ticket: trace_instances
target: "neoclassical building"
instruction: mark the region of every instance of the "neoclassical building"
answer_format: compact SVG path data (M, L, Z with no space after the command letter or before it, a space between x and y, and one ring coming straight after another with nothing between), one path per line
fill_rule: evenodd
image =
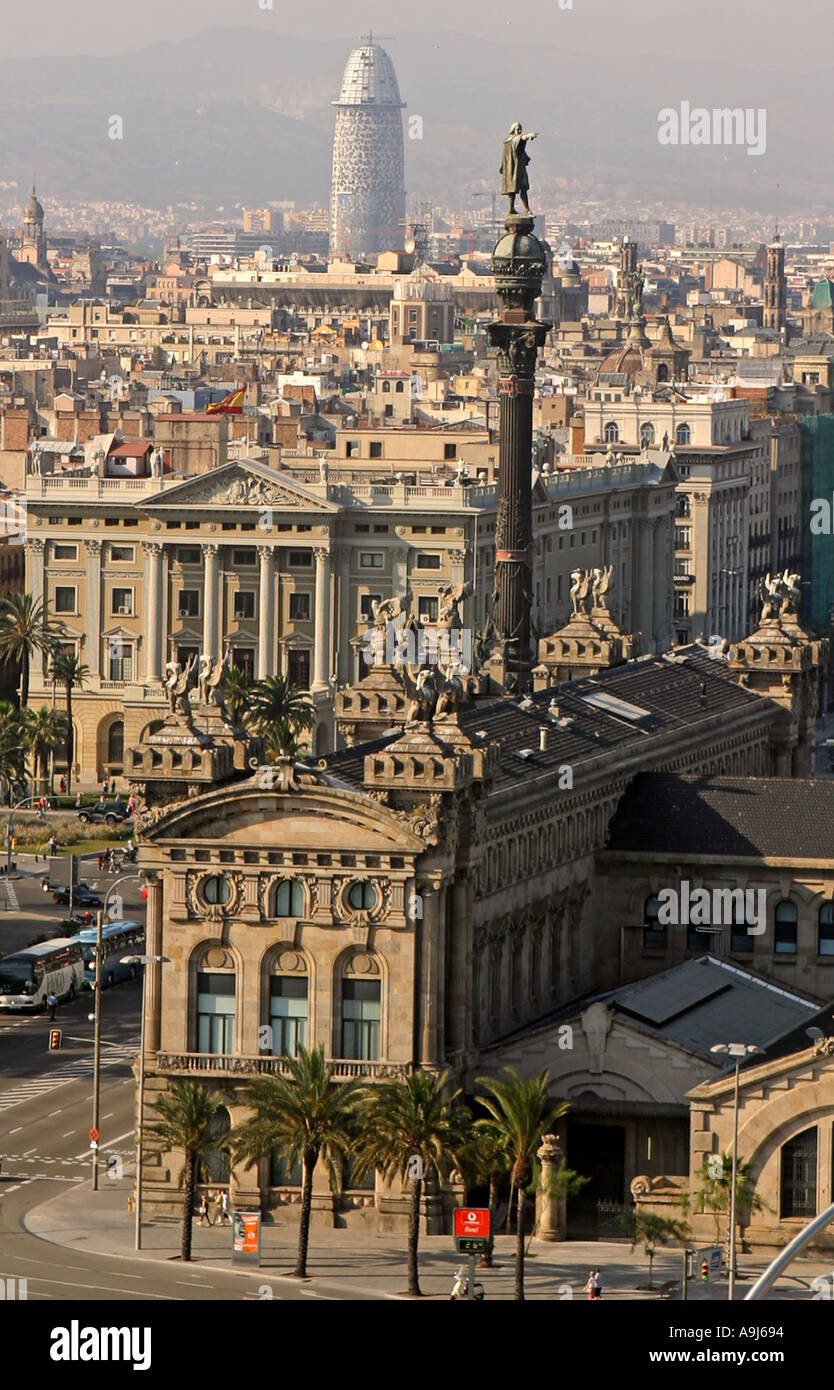
M172 962L149 970L146 1024L147 1104L177 1077L200 1079L222 1100L218 1128L246 1114L244 1090L251 1075L282 1069L281 1056L300 1042L323 1045L339 1076L400 1075L415 1066L449 1069L470 1090L488 1053L491 1065L513 1056L513 1037L606 987L664 968L664 960L633 962L622 935L638 872L651 889L658 872L654 843L646 839L639 868L630 859L612 897L611 826L641 776L787 778L808 755L820 647L801 632L787 608L746 651L723 663L699 651L633 660L517 698L486 696L467 699L448 678L408 698L394 729L306 766L283 760L267 767L210 704L180 705L132 752L128 778L138 791L142 865L150 877L148 949ZM381 1188L353 1188L341 1196L317 1189L317 1218L340 1224L373 1219L382 1226L405 1219L401 1195ZM281 1213L298 1201L297 1177L265 1159L258 1171L234 1174L235 1199ZM172 1169L148 1158L144 1188L153 1209L167 1211L179 1199ZM427 1198L426 1220L439 1230L451 1193ZM763 951L755 963L777 981L786 979ZM227 1180L219 1152L208 1166L207 1180ZM804 867L782 864L782 876L800 878ZM776 923L769 923L771 953L778 958ZM700 938L686 952L704 955Z
M25 495L28 521L26 586L68 630L67 643L91 672L73 698L77 779L87 786L126 772L126 753L157 727L168 705L163 683L168 662L186 663L197 651L219 657L229 648L234 663L257 679L280 672L312 695L318 715L312 743L317 754L330 751L340 739L333 717L333 692L362 675L362 638L372 620L373 603L408 593L416 623L433 630L443 588L469 581L474 591L464 604L463 620L470 633L484 624L494 583L498 488L493 484L464 484L451 473L448 485L417 470L417 483L308 479L246 459L192 474L154 476L147 458L136 461L135 472L106 463L113 476L87 466L72 473L29 473ZM559 474L537 474L534 489L534 618L549 632L568 615L571 570L612 564L611 610L627 630L644 632L644 650L663 649L671 638L672 547L676 481L665 455L616 464L577 467ZM31 666L30 703L51 699L51 682L37 653Z

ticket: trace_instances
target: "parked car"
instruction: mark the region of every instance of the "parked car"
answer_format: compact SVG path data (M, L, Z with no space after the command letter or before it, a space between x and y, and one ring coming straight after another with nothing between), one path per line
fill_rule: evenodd
M130 818L126 804L119 802L100 802L94 805L84 807L77 811L77 819L83 823L103 823L113 826Z
M87 908L98 909L103 908L104 904L103 900L98 893L91 889L84 881L75 885L73 889L72 898L74 908ZM53 901L58 904L69 905L70 897L69 887L61 887L53 889Z

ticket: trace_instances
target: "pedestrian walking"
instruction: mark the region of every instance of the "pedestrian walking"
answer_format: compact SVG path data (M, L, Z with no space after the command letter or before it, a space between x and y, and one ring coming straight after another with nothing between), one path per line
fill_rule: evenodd
M102 783L101 800L104 801L107 799L108 787L108 780L109 779L105 778Z
M215 1225L222 1224L223 1212L223 1202L221 1192L218 1190L213 1198L215 1214Z
M221 1217L231 1225L232 1223L230 1211L230 1199L228 1189L224 1189L221 1195Z
M602 1282L601 1271L597 1269L594 1275L594 1297L599 1300L602 1296Z
M47 1006L49 1010L49 1020L54 1022L58 1003L58 999L54 993L50 992L47 997Z
M83 799L81 791L79 790L76 797L76 809L81 809L83 805Z
M131 818L134 814L135 806L135 800L134 793L131 792L128 799L127 806L127 816Z
M67 789L66 779L62 776L59 782L59 790L61 794L65 794Z
M54 831L49 838L49 851L50 855L56 855L58 851L58 841Z
M116 793L116 783L115 778L112 778L110 784L110 793L111 797L114 797Z
M44 796L41 796L37 803L38 814L41 819L45 818L46 801Z
M588 1299L591 1300L595 1298L594 1285L595 1270L590 1270L586 1284L584 1287L583 1291L587 1293Z
M209 1206L209 1201L207 1193L203 1192L200 1202L199 1209L200 1218L199 1225L211 1225Z
M97 860L98 868L99 872L101 872L103 867L103 857L101 853L100 853Z

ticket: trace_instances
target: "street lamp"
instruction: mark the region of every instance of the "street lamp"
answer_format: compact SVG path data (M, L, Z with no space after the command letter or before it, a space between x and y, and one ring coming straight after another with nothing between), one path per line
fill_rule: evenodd
M93 1108L92 1129L99 1130L100 1096L101 1024L101 972L103 948L102 932L104 920L110 920L107 916L108 903L116 888L123 882L139 880L144 881L140 874L122 875L109 888L105 896L102 908L97 911L96 923L95 974L94 986L94 1063L93 1086ZM98 1147L92 1149L92 1191L98 1191Z
M735 1062L734 1099L734 1119L730 1200L729 1265L729 1277L728 1298L731 1302L734 1298L736 1253L736 1223L735 1219L738 1148L739 1086L739 1075L741 1061L752 1055L761 1053L762 1049L754 1045L735 1043L726 1044L720 1043L711 1047L711 1053L729 1055Z
M142 1173L143 1121L145 1073L144 1059L147 968L143 973L141 1027L139 1063L139 1082L136 1151L136 1190L135 1213L135 1250L141 1250ZM143 955L129 955L121 958L123 963L132 964L140 964L146 967L150 964L163 965L172 961L164 955Z

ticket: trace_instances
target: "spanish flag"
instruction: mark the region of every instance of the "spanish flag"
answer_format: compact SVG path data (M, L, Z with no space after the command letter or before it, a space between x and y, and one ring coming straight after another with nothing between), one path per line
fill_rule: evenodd
M243 414L243 404L245 393L245 388L239 388L231 392L220 401L211 403L206 407L206 414Z

